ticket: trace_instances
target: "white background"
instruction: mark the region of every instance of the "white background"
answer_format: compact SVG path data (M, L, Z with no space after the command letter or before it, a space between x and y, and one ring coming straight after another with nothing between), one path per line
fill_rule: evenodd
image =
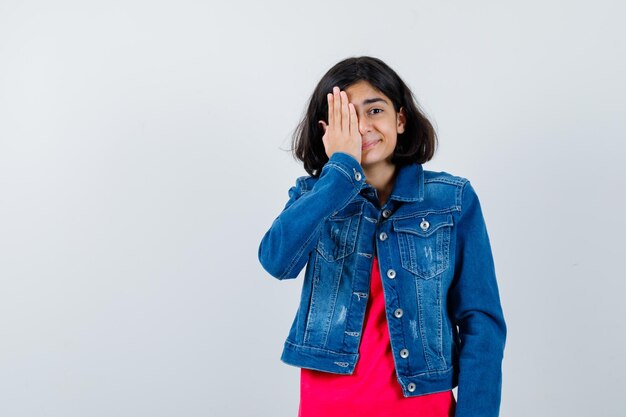
M501 416L626 416L626 358L623 296L626 223L624 166L626 130L626 35L622 2L525 1L521 2L401 1L230 2L192 1L0 1L0 416L220 416L296 416L298 404L299 369L279 362L280 351L297 308L302 279L279 282L264 271L256 258L260 239L287 201L287 190L304 171L288 152L291 135L319 78L335 63L349 56L370 55L383 59L407 82L437 128L441 147L425 168L470 178L480 198L492 243L508 334L505 352Z

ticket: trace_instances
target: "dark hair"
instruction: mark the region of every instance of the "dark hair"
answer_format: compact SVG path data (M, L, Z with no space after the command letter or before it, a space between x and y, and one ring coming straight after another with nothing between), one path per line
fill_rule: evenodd
M348 58L336 64L326 72L315 88L308 102L308 107L304 116L293 133L291 150L295 158L303 162L305 170L312 176L319 176L322 168L328 160L322 139L325 130L317 121L322 120L327 121L328 111L327 94L336 86L343 90L361 80L367 81L375 88L391 99L396 113L403 107L406 116L405 131L398 135L398 140L391 161L398 166L406 165L414 162L423 163L432 159L437 143L437 138L434 128L421 110L412 92L395 71L380 59L368 56Z

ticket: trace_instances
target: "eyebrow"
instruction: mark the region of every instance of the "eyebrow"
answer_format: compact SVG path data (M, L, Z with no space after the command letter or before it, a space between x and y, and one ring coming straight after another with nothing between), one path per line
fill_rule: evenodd
M363 101L362 104L363 105L365 106L366 105L377 102L383 102L387 104L389 104L387 101L382 98L378 97L374 97L376 98L369 98Z

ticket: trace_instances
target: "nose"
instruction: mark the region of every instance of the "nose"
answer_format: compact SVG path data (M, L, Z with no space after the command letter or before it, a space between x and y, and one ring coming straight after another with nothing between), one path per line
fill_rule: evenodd
M359 130L361 135L363 135L368 132L371 131L371 124L366 115L362 115L359 119Z

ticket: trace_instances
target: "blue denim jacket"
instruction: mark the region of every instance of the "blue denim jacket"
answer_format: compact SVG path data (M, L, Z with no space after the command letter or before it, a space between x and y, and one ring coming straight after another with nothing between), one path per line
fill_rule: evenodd
M397 378L405 397L409 397L448 390L458 385L456 417L495 417L499 414L502 376L501 368L506 336L506 326L501 306L490 243L479 200L469 180L448 173L424 170L421 164L413 164L399 168L392 192L384 206L380 208L375 188L367 183L363 169L356 159L347 153L335 152L323 167L318 178L310 176L299 177L289 191L289 200L262 239L258 251L259 261L267 272L279 280L296 278L306 265L299 307L285 342L281 360L290 365L340 374L352 374L359 357L359 344L369 292L373 254L378 257L386 308L386 317Z

